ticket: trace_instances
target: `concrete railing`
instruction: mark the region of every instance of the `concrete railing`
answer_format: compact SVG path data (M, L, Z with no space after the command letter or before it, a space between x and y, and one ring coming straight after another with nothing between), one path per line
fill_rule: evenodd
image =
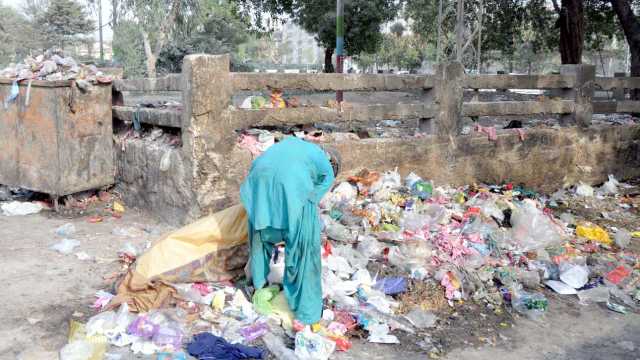
M237 130L263 126L286 126L317 123L361 123L391 119L417 119L416 128L424 136L351 140L334 143L343 153L344 167L352 172L365 167L380 170L396 167L402 172L415 171L433 180L451 183L467 183L475 181L521 181L537 187L551 187L576 179L598 181L619 168L599 169L586 177L576 169L595 168L604 161L615 164L628 161L629 154L637 153L638 130L601 130L590 127L593 112L640 112L640 102L624 100L593 102L594 90L636 89L640 84L637 78L596 78L594 65L575 65L563 67L560 75L466 75L460 63L438 65L435 75L280 74L230 73L228 56L190 55L185 58L182 74L154 80L116 81L114 88L116 95L123 91L180 91L183 105L182 111L137 110L140 121L155 125L181 128L182 148L178 149L180 180L167 176L166 182L191 195L175 208L184 208L185 219L193 219L207 212L225 207L237 201L239 186L250 166L251 154L237 146ZM246 110L232 106L232 97L237 92L275 89L315 92L342 90L347 91L423 91L424 103L364 104L348 104L341 109L322 107ZM566 130L527 129L527 140L521 140L506 131L498 133L498 147L480 136L461 136L464 117L518 115L557 114ZM545 89L551 94L534 101L464 101L464 91L481 89ZM132 107L114 106L114 117L126 119L132 116ZM638 172L633 165L620 169L632 175ZM140 174L138 181L154 181ZM132 162L149 163L137 158ZM520 162L528 162L528 166L522 167ZM636 154L632 160L640 163ZM155 191L152 196L163 196Z
M291 74L237 73L221 71L225 79L224 83L215 85L225 88L227 92L254 91L277 89L314 92L331 91L423 91L428 95L425 103L354 105L343 107L341 111L324 107L307 107L251 111L219 109L239 127L293 124L307 124L319 122L364 122L380 120L420 119L429 125L419 126L423 130L441 135L455 136L459 132L462 117L558 114L563 125L576 124L583 127L590 126L592 113L631 113L640 112L640 101L625 100L625 90L640 89L640 78L626 77L595 77L595 67L590 65L563 65L561 75L466 75L460 64L453 63L439 66L435 75ZM182 127L182 111L158 109L137 109L123 106L122 92L181 92L189 86L183 74L172 74L165 77L156 79L116 80L114 84L114 113L117 118L131 121L135 111L141 122L157 126ZM553 96L534 101L515 101L463 102L463 91L468 89L479 90L537 89L548 90ZM614 101L593 101L594 90L614 91Z

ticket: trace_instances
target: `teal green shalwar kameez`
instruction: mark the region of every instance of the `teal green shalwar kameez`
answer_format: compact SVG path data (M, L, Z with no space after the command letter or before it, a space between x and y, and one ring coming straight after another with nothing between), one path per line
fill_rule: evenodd
M272 146L254 161L249 174L241 188L241 200L247 212L249 220L250 262L254 286L258 290L266 284L269 271L269 261L275 244L285 241L285 269L283 281L284 292L291 310L295 313L296 319L306 324L314 324L320 320L322 311L321 266L321 254L320 225L318 217L318 203L331 186L334 180L333 169L326 153L317 145L294 137L289 137Z

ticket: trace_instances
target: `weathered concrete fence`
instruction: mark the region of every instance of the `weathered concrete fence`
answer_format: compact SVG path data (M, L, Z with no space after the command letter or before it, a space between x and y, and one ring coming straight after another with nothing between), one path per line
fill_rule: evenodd
M237 130L260 126L309 124L318 122L363 123L381 120L417 119L416 126L425 136L408 138L376 138L335 142L342 151L346 169L353 173L363 168L382 170L398 167L401 172L413 171L441 183L461 184L481 181L492 182L513 181L544 189L549 189L581 180L594 183L604 180L609 172L623 178L640 175L639 126L592 126L592 113L640 112L640 101L624 100L624 91L640 88L640 78L596 78L594 65L564 66L560 75L466 75L460 63L441 64L434 75L280 74L229 73L229 56L193 55L185 58L182 73L159 79L125 80L114 83L114 118L131 122L136 115L141 123L181 130L182 148L148 146L141 140L123 140L118 146L119 180L124 183L125 198L134 205L149 208L171 223L182 223L238 201L238 190L252 160L250 154L236 145ZM313 107L253 110L241 110L231 106L232 94L240 92L273 89L311 91L424 91L425 103L356 105L337 109ZM558 114L563 128L528 129L524 141L508 130L499 132L497 141L490 141L483 135L461 135L464 116L483 116L535 115ZM544 89L553 91L554 96L543 97L537 101L463 102L464 89ZM173 91L181 93L183 108L179 110L141 109L124 105L122 94L128 91ZM594 90L614 90L614 101L593 101Z

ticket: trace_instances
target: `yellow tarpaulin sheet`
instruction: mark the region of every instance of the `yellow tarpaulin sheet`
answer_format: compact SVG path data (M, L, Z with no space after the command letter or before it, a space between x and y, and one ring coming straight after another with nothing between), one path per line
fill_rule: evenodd
M127 301L133 311L143 311L162 306L175 291L168 283L207 281L212 282L230 280L242 272L248 258L247 214L240 204L201 219L169 234L136 260L133 271L128 273L118 287L118 295L112 305Z

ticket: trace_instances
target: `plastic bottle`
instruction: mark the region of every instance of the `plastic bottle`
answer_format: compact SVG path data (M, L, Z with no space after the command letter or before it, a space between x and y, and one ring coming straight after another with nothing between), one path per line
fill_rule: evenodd
M269 332L262 337L262 339L265 345L269 351L276 359L281 360L298 360L298 358L295 354L294 351L286 347L284 343L280 338Z

